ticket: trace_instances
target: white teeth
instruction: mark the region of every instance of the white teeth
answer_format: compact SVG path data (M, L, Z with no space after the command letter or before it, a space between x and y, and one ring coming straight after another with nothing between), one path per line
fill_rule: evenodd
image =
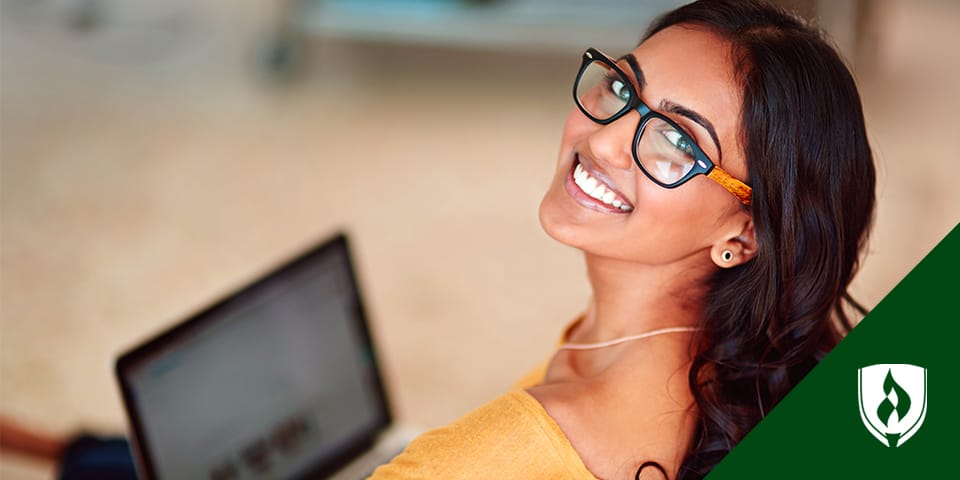
M589 175L582 165L578 163L573 174L575 184L586 194L591 197L621 210L625 212L629 212L633 209L617 197L616 199L616 194L605 185Z
M598 181L597 180L593 178L588 176L584 183L584 191L588 193L592 192L597 186L598 185Z
M598 185L590 192L590 196L596 199L600 200L607 192L604 186L602 185Z

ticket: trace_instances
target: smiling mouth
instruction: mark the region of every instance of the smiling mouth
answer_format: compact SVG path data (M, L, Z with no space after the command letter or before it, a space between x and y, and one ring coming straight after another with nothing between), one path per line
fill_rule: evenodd
M574 185L584 194L601 203L625 213L633 210L633 206L628 203L616 190L599 179L589 174L587 170L583 167L579 160L575 160L572 174Z

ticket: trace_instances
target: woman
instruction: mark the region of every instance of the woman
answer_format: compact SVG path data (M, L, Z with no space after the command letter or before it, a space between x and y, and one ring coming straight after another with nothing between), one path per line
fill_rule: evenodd
M843 62L818 32L794 17L766 4L740 1L705 0L675 10L654 22L641 44L619 60L588 49L574 87L575 104L563 131L557 171L540 207L541 224L551 237L583 251L593 295L583 316L568 329L560 347L544 370L533 372L518 387L449 426L426 434L372 478L702 478L828 352L851 326L848 312L866 313L847 293L873 216L875 175L857 89Z

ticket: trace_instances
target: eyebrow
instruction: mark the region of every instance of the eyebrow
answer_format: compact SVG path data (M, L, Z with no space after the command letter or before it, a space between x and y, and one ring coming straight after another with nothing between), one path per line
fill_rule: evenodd
M708 132L717 149L718 155L717 163L722 155L722 151L717 134L711 122L700 114L693 110L668 100L662 100L659 106L661 110L663 110L683 116L698 124ZM629 65L634 75L639 90L643 89L646 83L644 74L635 56L631 53L622 57Z
M642 90L645 85L645 78L642 70L635 56L631 53L624 56L621 59L625 60L630 66L636 80L639 89Z
M722 157L722 152L716 132L711 122L698 113L685 107L668 100L662 100L660 104L661 109L683 116L702 126L708 132L716 147L718 152L718 164L719 162L719 157Z

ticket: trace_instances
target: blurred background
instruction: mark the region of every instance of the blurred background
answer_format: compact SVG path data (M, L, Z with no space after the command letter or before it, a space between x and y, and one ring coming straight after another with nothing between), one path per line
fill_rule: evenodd
M117 355L301 250L342 229L350 235L381 359L399 418L427 429L448 422L508 388L521 375L547 357L561 330L586 304L588 292L579 255L542 234L537 218L538 203L552 175L561 127L572 105L569 90L584 47L595 46L617 56L631 50L652 17L680 2L536 0L467 1L41 0L1 0L2 83L0 281L0 412L51 431L67 434L82 429L122 433L125 421L111 366ZM785 1L829 30L856 71L879 171L879 208L870 248L853 291L869 306L875 305L960 219L960 195L954 177L960 135L960 67L954 47L960 44L960 3L945 0ZM52 467L8 455L0 460L0 478L51 479Z

